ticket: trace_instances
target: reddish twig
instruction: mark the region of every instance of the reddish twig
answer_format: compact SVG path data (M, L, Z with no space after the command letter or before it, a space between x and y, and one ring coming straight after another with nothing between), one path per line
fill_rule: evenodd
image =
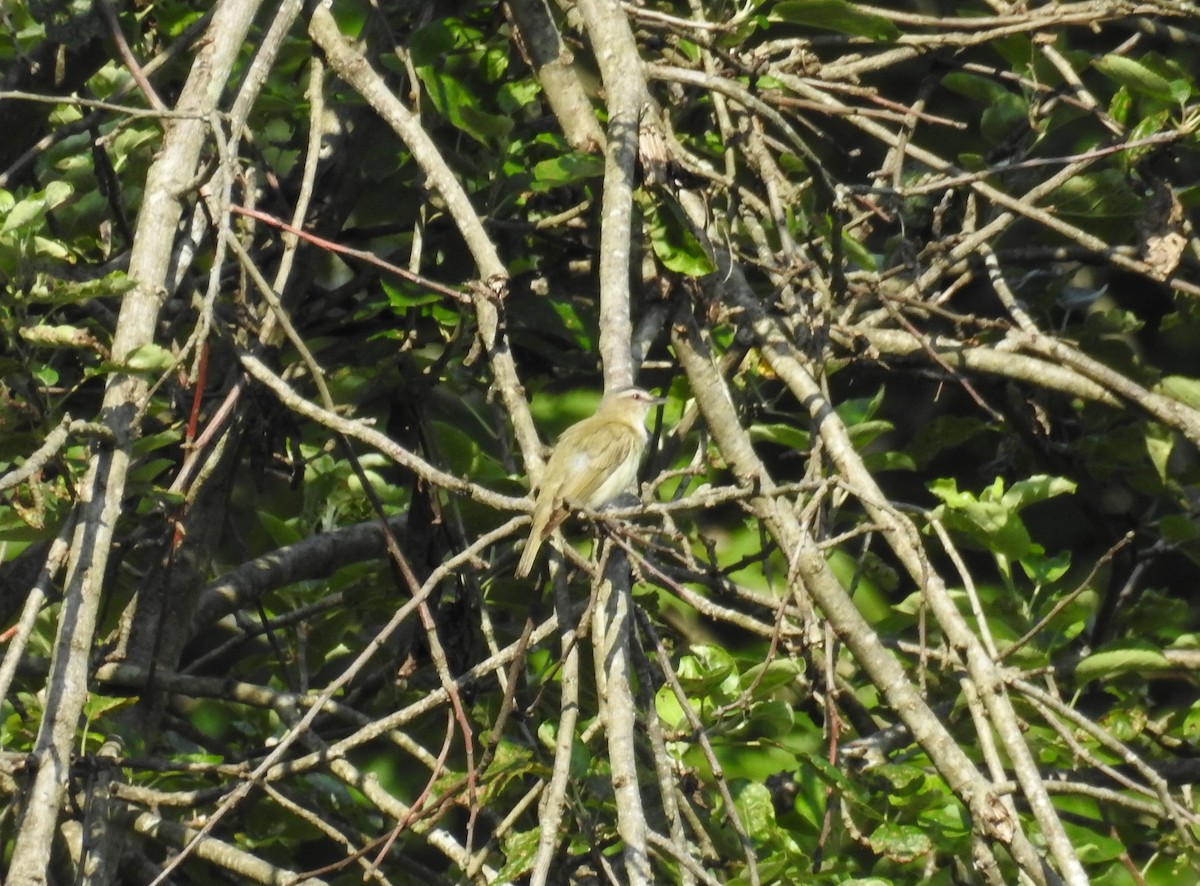
M465 304L472 303L468 294L388 262L367 251L353 249L318 236L281 220L264 212L235 204L228 206L231 212L258 220L276 227L323 249L339 254L355 258Z

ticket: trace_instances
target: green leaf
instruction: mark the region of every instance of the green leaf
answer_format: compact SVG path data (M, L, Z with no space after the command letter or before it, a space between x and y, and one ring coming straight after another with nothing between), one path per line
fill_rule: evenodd
M403 312L410 308L418 307L439 302L444 296L404 280L394 281L394 278L384 276L380 278L380 285L388 299L389 306L396 310Z
M457 116L452 111L447 115L453 123L483 143L498 142L507 137L515 126L511 118L482 110L477 105L468 103L459 108Z
M951 450L989 430L988 426L978 418L971 416L946 415L937 417L921 426L914 440L907 448L909 455L921 466L925 466L936 457L947 450Z
M1086 864L1097 864L1124 857L1127 847L1122 840L1096 831L1064 816L1063 824L1073 850L1080 860Z
M466 85L453 75L433 67L420 67L416 70L434 106L449 122L484 145L489 147L508 136L515 124L511 118L491 113L482 109L476 96Z
M777 740L782 740L790 734L795 726L795 713L790 703L780 700L756 704L752 707L747 725L749 733L754 736Z
M1200 528L1190 516L1177 515L1166 515L1158 521L1158 531L1166 541L1176 544L1195 541L1200 535Z
M1127 124L1132 105L1132 98L1126 86L1121 86L1113 95L1109 103L1108 113L1113 120L1123 126Z
M891 422L883 420L876 421L864 421L860 423L848 426L848 435L856 449L861 449L867 446L881 435L894 430L894 426Z
M1138 331L1145 324L1133 312L1116 309L1109 310L1101 309L1092 309L1086 316L1084 328L1089 336L1095 339L1110 339L1117 337L1130 335Z
M1002 496L1003 503L1018 510L1053 497L1074 493L1077 487L1074 482L1063 478L1046 475L1035 475L1028 478L1014 482Z
M958 72L951 72L944 77L941 82L948 89L984 105L991 105L1003 100L1012 93L994 79L973 74Z
M845 400L836 406L835 411L845 424L849 426L868 421L873 418L884 401L886 388L881 386L875 395L869 398L853 398Z
M1144 426L1145 430L1144 437L1147 452L1160 481L1166 481L1168 477L1170 457L1174 449L1175 441L1175 432L1171 429L1156 422L1147 422Z
M451 469L460 476L471 476L483 481L498 481L505 477L505 471L486 447L485 432L478 428L464 428L448 422L435 420L431 423L436 432L439 443Z
M1096 69L1116 83L1133 91L1167 102L1173 102L1174 96L1171 83L1166 79L1135 60L1123 56L1108 54L1096 59L1093 63Z
M810 447L810 437L809 432L790 425L779 423L754 423L750 429L750 436L753 441L762 441L772 443L806 453Z
M1185 376L1171 375L1163 378L1154 389L1155 392L1169 397L1194 409L1200 409L1200 379Z
M16 204L6 215L3 227L0 229L0 233L7 233L18 230L31 224L43 216L45 207L44 202L39 198L25 198Z
M497 873L495 878L496 882L516 882L524 875L529 873L535 860L540 838L540 831L536 829L525 831L510 830L503 838L503 848L506 861Z
M1015 561L1035 548L1027 530L1017 514L1015 506L1002 501L1002 481L998 477L991 487L983 491L978 498L970 493L959 491L954 480L937 480L930 484L930 491L944 502L935 513L947 526L963 532L983 547L1001 554Z
M801 661L789 658L776 658L768 662L756 665L743 672L740 679L741 688L748 689L753 686L756 698L768 698L777 688L794 684L803 677L804 669Z
M687 713L672 689L663 685L655 694L655 711L663 724L676 729L684 727L688 723Z
M299 542L304 536L295 519L288 519L280 517L264 509L257 512L258 516L264 528L270 535L277 545L281 547Z
M22 338L33 344L46 347L82 350L94 348L99 344L89 330L69 325L37 325L22 327L18 331Z
M515 112L532 104L537 98L541 91L540 87L533 79L514 83L506 83L501 86L497 97L497 101L501 109L510 113Z
M137 701L136 697L125 696L117 697L111 697L89 694L85 703L84 714L89 721L101 716L106 713L129 706Z
M889 41L897 39L901 32L890 20L882 16L864 12L844 0L787 0L774 4L769 15L769 20L810 26L880 41Z
M543 192L558 187L575 184L579 182L598 178L604 174L604 158L595 155L573 152L536 163L533 168L534 179L532 186L534 190Z
M863 461L867 468L874 473L885 471L913 471L917 469L917 464L908 453L894 451L868 453L864 455Z
M915 826L892 823L886 823L881 825L872 832L869 842L873 851L897 861L908 862L927 855L933 851L933 843L921 828Z
M849 260L863 270L874 271L878 269L878 262L875 255L870 252L852 233L843 228L841 232L841 243Z
M911 764L899 763L886 763L872 769L872 775L886 779L893 794L900 796L908 796L920 791L927 779L926 771L922 768Z
M1148 114L1134 124L1130 130L1126 140L1130 143L1135 143L1174 127L1171 113L1165 109L1156 113ZM1160 149L1155 145L1143 145L1124 152L1120 155L1122 172L1128 172L1135 168L1141 159Z
M37 286L29 292L29 301L56 305L71 304L80 304L94 299L123 294L136 286L136 282L121 271L115 271L99 279L84 281L73 281L52 279Z
M145 455L165 447L177 445L182 438L181 430L177 427L172 427L156 433L147 433L138 438L134 443L133 450L137 455Z
M175 466L175 461L167 458L156 458L139 463L130 470L129 475L131 483L150 483Z
M980 117L980 131L992 144L999 144L1010 138L1014 131L1026 126L1029 116L1029 105L1025 98L1009 92L1005 92L987 105Z
M647 229L655 254L665 267L672 271L688 276L701 276L714 272L716 268L714 263L690 229L678 207L672 201L666 201L655 206L644 206Z
M774 808L769 790L764 784L746 784L735 798L735 806L742 824L753 839L765 840L775 828L776 822Z
M45 206L47 210L53 210L68 200L73 193L73 187L66 181L57 180L49 183L43 192L44 196Z
M414 32L409 40L409 49L413 64L419 67L435 65L453 50L459 48L462 29L461 23L446 19L429 23Z
M54 209L66 201L74 191L69 183L60 180L52 182L41 192L33 194L17 202L8 212L0 233L7 233L27 227L44 217L45 213Z
M176 357L167 349L156 344L148 343L137 348L127 356L123 367L129 371L138 372L156 373L168 371L176 362Z
M1189 709L1181 726L1181 733L1190 743L1193 747L1200 746L1200 703L1194 703Z
M1102 219L1129 219L1140 217L1142 213L1142 202L1131 189L1124 175L1117 170L1111 169L1096 173L1074 176L1053 192L1051 200L1060 213L1087 221Z
M1094 680L1111 678L1125 674L1147 672L1152 673L1168 671L1174 667L1160 649L1149 644L1141 643L1120 648L1109 648L1085 657L1078 665L1075 672L1076 682L1081 685Z
M39 258L65 262L71 258L71 252L62 242L35 234L33 241L33 252Z
M587 747L576 735L572 740L570 756L570 770L581 777L585 775L592 766L593 758ZM560 724L557 719L551 719L542 722L538 727L537 736L543 747L553 749L557 744Z
M1047 584L1056 582L1062 578L1070 568L1071 556L1069 551L1063 551L1054 556L1049 556L1044 553L1040 546L1035 545L1033 550L1022 555L1019 562L1028 577L1032 580L1041 584Z
M678 667L678 675L689 696L695 698L704 698L720 690L718 694L722 701L737 691L738 679L735 663L727 651L721 647L708 644L700 644L692 647L691 654L683 656Z

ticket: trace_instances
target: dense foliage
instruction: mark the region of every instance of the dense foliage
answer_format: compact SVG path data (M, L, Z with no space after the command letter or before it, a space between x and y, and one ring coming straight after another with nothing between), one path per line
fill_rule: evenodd
M1200 878L1200 814L1191 788L1200 733L1200 532L1196 520L1200 435L1200 242L1192 225L1200 170L1197 7L1185 0L647 2L372 3L15 0L6 5L0 119L0 863L10 886L59 882L1014 883L1193 884ZM528 580L513 576L547 442L593 409L602 390L636 382L667 399L652 417L640 499L571 518Z

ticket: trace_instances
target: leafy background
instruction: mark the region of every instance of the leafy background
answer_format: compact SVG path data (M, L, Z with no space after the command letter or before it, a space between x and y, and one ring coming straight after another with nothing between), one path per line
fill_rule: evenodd
M855 2L398 4L78 3L19 0L6 4L0 120L0 584L0 846L8 883L429 882L1014 883L1194 884L1200 864L1192 783L1199 726L1196 485L1200 431L1197 205L1196 7L1189 2ZM512 577L542 446L593 409L603 388L634 378L667 400L651 418L641 505L568 522L565 548L530 582Z

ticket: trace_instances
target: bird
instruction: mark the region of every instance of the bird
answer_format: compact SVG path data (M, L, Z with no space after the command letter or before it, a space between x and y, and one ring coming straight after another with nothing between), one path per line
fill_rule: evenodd
M599 509L620 496L634 481L648 437L645 421L650 408L665 401L638 387L624 387L605 394L593 415L567 428L560 436L545 467L535 503L530 534L516 570L517 577L528 576L544 540L566 517L572 508L583 507Z

